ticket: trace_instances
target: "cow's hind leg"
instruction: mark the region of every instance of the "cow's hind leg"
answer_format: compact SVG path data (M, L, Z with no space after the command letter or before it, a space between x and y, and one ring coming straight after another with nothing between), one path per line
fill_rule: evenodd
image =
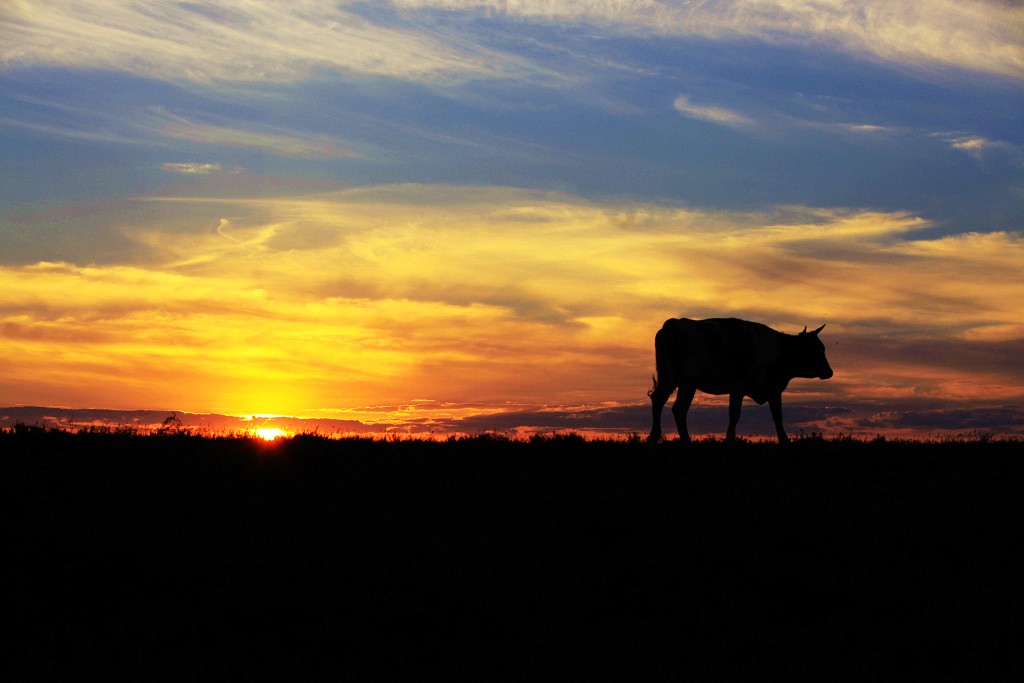
M681 442L689 442L690 438L686 424L686 416L695 394L696 388L680 385L677 397L672 407L672 411L680 437Z
M736 426L740 417L744 395L740 393L730 394L729 405L729 422L726 435L726 443L733 443L735 439Z
M661 413L664 406L677 386L666 380L660 383L655 379L655 384L649 395L652 403L652 428L648 440L649 443L654 443L660 440L662 436L661 425Z

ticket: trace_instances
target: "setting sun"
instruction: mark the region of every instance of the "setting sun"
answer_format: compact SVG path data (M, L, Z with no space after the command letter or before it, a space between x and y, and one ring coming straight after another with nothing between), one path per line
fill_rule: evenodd
M272 441L281 436L286 436L286 432L278 428L261 428L254 430L254 434L260 438L268 441Z

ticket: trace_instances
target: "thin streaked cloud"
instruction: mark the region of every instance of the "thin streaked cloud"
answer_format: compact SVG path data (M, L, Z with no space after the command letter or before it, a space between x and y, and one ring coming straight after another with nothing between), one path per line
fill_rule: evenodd
M326 71L439 82L468 77L537 76L537 66L487 46L469 34L455 35L444 29L419 28L415 14L366 13L358 3L322 5L267 0L263 2L175 3L141 0L130 5L100 0L70 4L16 0L0 11L5 43L1 56L7 66L39 64L124 70L169 81L214 82L282 82L299 78L314 78ZM696 36L718 40L753 38L770 43L806 44L928 72L965 69L1024 79L1023 8L1012 4L979 0L888 0L805 3L794 0L698 2L535 0L396 0L391 4L405 11L487 12L521 19L562 23L594 22L628 32L653 30L667 35Z
M264 132L257 132L228 127L194 123L185 121L170 122L161 127L159 132L164 136L189 141L219 145L258 148L278 155L314 159L336 159L356 156L352 150L339 147L335 142L326 136L314 139Z
M130 3L96 0L72 3L14 0L0 9L0 30L5 38L0 56L6 66L44 65L126 71L163 80L203 83L221 82L284 82L299 78L315 78L324 71L366 74L427 81L446 80L473 75L504 75L504 60L484 50L462 51L428 33L395 26L384 26L365 20L342 5L267 0L263 2L177 3L147 0Z
M137 144L146 143L145 139L106 131L84 130L80 128L27 121L6 117L0 117L0 127L8 127L14 129L20 129L26 133L43 136L76 139L88 142L97 142Z
M733 111L719 107L692 103L686 95L680 95L674 102L675 109L685 116L692 118L730 126L747 126L754 122L750 119Z
M395 4L407 8L487 11L542 21L569 22L587 21L619 26L624 30L652 30L671 35L696 35L716 40L749 37L772 43L806 44L849 53L928 72L938 69L968 69L1024 79L1024 43L1020 26L1024 26L1024 8L1014 4L981 0L867 0L838 0L810 3L799 0L729 0L713 3L692 0L666 1L649 0L580 2L576 0L395 0Z
M220 163L173 163L169 162L161 165L161 169L170 173L189 175L207 175L224 170Z
M865 133L869 134L874 133L891 132L894 130L892 127L869 124L837 124L841 127L852 132L859 133Z
M1024 148L1018 146L1003 140L995 140L976 135L954 135L945 137L952 148L962 151L980 160L989 152L1001 152L1015 158L1020 165L1024 168Z

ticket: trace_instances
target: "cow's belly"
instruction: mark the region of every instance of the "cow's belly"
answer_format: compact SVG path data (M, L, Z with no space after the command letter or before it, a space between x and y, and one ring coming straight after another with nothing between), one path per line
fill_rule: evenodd
M728 394L741 390L745 383L744 379L728 373L713 372L705 370L696 374L691 380L698 390L704 393L717 395Z
M719 395L730 394L735 390L734 386L726 382L716 381L698 381L696 384L696 388L700 391L707 394Z
M693 385L698 390L706 394L721 395L738 393L751 398L760 405L768 399L768 388L763 379L759 382L757 377L741 377L723 373L701 372L686 383Z

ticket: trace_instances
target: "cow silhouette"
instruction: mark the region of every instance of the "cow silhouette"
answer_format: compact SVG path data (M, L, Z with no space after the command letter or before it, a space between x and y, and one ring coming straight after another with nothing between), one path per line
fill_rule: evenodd
M804 331L796 335L781 333L763 324L731 318L696 320L668 319L655 337L657 375L654 379L654 386L648 393L651 399L653 422L648 442L661 440L661 411L672 393L678 388L678 394L672 408L680 439L685 442L690 439L686 424L686 415L697 389L708 394L729 394L729 423L725 441L733 443L744 396L748 396L760 405L768 402L780 444L789 440L783 426L781 395L793 377L831 379L833 372L826 358L824 346L818 337L824 325L811 332Z

